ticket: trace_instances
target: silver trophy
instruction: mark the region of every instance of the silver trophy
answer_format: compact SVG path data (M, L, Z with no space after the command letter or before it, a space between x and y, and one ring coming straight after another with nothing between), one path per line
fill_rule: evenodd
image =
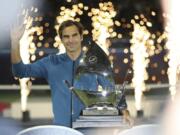
M83 55L81 59L80 60L79 66L77 67L74 80L76 81L74 82L80 82L85 80L82 79L85 75L86 76L92 75L99 76L105 80L103 81L106 81L108 85L104 87L100 87L99 86L97 90L91 90L91 88L84 86L77 88L73 86L72 88L66 80L66 83L71 91L80 99L85 106L85 110L82 110L82 115L74 122L73 123L73 128L92 127L115 127L124 126L122 120L121 116L119 116L119 111L117 107L121 100L124 94L126 80L123 84L121 88L115 86L113 75L113 74L110 61L109 62L108 57L105 53L98 45L93 42L89 42L91 43L83 49Z

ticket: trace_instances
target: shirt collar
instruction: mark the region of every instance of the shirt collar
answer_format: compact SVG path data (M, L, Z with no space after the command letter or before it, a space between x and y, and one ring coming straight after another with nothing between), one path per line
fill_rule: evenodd
M77 59L76 60L72 60L68 55L66 52L64 55L66 60L67 59L71 61L75 61L75 62L80 60L80 59L83 55L83 51L81 49L81 52Z

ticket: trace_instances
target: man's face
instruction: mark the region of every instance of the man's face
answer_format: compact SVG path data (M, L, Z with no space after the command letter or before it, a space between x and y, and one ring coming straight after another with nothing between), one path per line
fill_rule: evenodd
M79 52L81 49L81 42L83 38L81 34L80 36L80 34L77 27L74 25L67 27L62 31L62 39L61 37L62 43L63 43L65 47L67 52Z

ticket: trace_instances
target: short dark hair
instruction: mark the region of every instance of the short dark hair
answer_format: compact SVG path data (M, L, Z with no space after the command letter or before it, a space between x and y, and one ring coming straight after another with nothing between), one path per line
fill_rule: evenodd
M60 38L62 38L62 33L65 28L70 26L74 26L73 25L77 27L80 34L81 36L83 33L84 28L83 25L79 22L71 20L67 20L63 22L62 23L59 28L58 30Z

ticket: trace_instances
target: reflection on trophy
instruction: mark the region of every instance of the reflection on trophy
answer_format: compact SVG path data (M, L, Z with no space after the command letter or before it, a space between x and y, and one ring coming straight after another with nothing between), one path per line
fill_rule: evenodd
M73 123L73 128L81 128L102 127L116 127L127 128L127 124L123 122L121 117L117 108L118 104L122 98L124 94L124 86L120 89L121 88L116 88L114 83L113 74L110 63L107 56L99 46L91 43L91 44L84 49L83 57L82 58L78 67L77 68L75 76L75 80L76 82L72 90L82 102L84 104L85 108L86 109L82 110L82 115L74 122ZM95 89L86 86L85 83L91 83L90 76L92 76L98 79L102 82L103 86L99 86ZM82 84L81 83L82 81L86 82ZM88 79L85 78L87 77Z

